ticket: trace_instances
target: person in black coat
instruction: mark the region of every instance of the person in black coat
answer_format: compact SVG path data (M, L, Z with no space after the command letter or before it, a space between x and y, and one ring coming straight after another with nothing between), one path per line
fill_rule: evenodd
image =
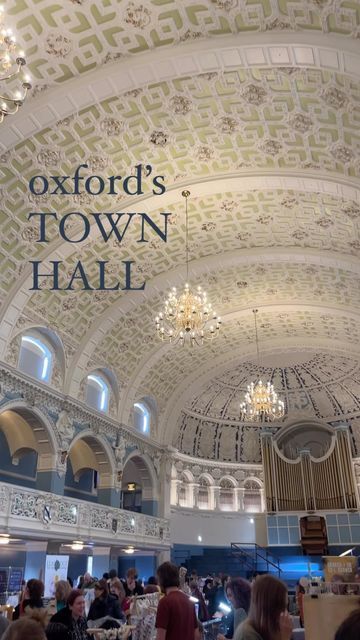
M144 595L144 590L141 584L137 580L137 573L135 568L129 568L127 572L126 579L122 581L124 588L126 597L128 598L135 595Z
M32 609L43 609L43 603L42 599L44 592L44 585L42 581L35 579L30 579L27 583L24 593L24 597L20 603L15 607L13 614L13 621L17 620L20 617L25 614L25 609L28 607Z
M109 594L107 582L104 578L95 583L94 589L95 591L95 598L90 607L88 615L88 620L96 620L108 616L118 619L123 619L123 615L120 608L119 600L111 594Z
M50 623L59 623L65 626L67 630L66 640L90 640L90 637L87 632L87 624L85 616L85 599L82 591L78 589L73 589L70 593L67 601L67 605L53 616L50 621Z
M203 589L203 593L204 597L208 604L207 605L209 616L212 618L216 610L216 606L215 604L217 593L217 586L212 578L207 578L204 585Z

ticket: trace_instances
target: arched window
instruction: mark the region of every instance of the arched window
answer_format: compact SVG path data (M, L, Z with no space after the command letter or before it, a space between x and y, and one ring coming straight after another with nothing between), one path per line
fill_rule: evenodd
M143 434L148 435L150 434L150 430L151 414L146 404L142 402L134 403L134 426L136 430Z
M188 506L187 505L187 490L186 486L182 485L179 488L179 506L184 507Z
M225 478L220 481L220 487L219 502L220 510L225 511L234 511L234 486L230 480Z
M108 412L109 402L109 386L101 376L94 374L87 375L86 403L90 406L98 411L104 412Z
M52 353L47 345L38 338L31 335L24 335L21 339L21 343L19 359L19 369L25 373L43 382L49 382L51 376L52 362Z
M245 482L244 487L244 511L252 513L261 513L261 493L260 488L257 482L251 479L250 479Z
M178 486L179 506L182 507L188 507L189 505L189 481L187 476L183 473L180 478L181 482Z
M206 478L202 477L199 481L198 501L198 505L199 509L209 509L209 483Z

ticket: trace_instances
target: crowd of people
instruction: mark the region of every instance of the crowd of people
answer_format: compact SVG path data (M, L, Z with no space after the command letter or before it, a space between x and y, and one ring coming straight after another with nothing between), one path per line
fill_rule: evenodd
M121 580L114 569L97 579L88 574L82 575L75 589L70 581L61 580L56 583L55 598L45 606L43 601L44 585L41 580L32 579L27 582L13 613L13 621L9 623L5 617L0 616L0 640L91 640L88 629L94 626L101 629L116 628L129 619L134 596L158 593L159 597L154 628L155 640L204 640L204 626L218 619L226 612L225 630L217 635L217 640L290 640L293 632L293 622L288 610L288 589L286 584L279 579L269 574L258 576L251 583L241 577L209 576L204 580L200 580L194 571L187 579L186 570L166 561L157 569L157 576L150 577L145 586L138 580L136 569L129 569L125 578ZM345 620L334 634L334 640L357 640L360 636L360 607ZM85 612L85 594L91 589L94 595L86 616ZM298 601L300 617L302 614L302 590L298 589Z
M80 577L76 588L74 588L71 579L65 580L60 580L56 583L54 598L45 607L43 598L44 592L44 583L37 579L29 579L19 597L19 603L14 609L11 623L4 617L0 615L0 640L91 640L87 630L93 623L100 628L116 628L126 621L132 600L134 596L159 591L156 578L152 575L144 588L138 580L135 568L130 568L122 581L115 570L105 573L101 579L94 578L88 573ZM86 616L85 612L85 594L89 591L93 592L94 596Z

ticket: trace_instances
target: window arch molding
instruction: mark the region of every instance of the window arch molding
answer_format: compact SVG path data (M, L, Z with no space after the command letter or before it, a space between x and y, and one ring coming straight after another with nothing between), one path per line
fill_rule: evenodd
M99 367L89 372L85 378L83 384L83 398L86 404L97 411L108 414L110 413L116 416L119 396L119 391L116 377L110 369L103 367Z
M56 386L62 390L66 364L64 348L61 340L54 331L45 327L34 326L28 328L16 336L14 340L18 347L17 368L22 372L42 382Z
M135 430L144 435L148 436L152 435L156 432L157 418L157 404L154 398L150 396L144 396L134 402L133 409L133 423Z

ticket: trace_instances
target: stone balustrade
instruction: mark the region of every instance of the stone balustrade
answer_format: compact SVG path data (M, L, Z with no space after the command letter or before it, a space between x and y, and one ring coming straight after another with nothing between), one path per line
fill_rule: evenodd
M45 537L68 542L79 540L86 542L105 543L113 545L124 544L142 545L146 548L167 549L170 544L170 532L168 520L93 503L5 483L0 483L0 527L2 531L7 531L13 536L30 536L39 539Z

